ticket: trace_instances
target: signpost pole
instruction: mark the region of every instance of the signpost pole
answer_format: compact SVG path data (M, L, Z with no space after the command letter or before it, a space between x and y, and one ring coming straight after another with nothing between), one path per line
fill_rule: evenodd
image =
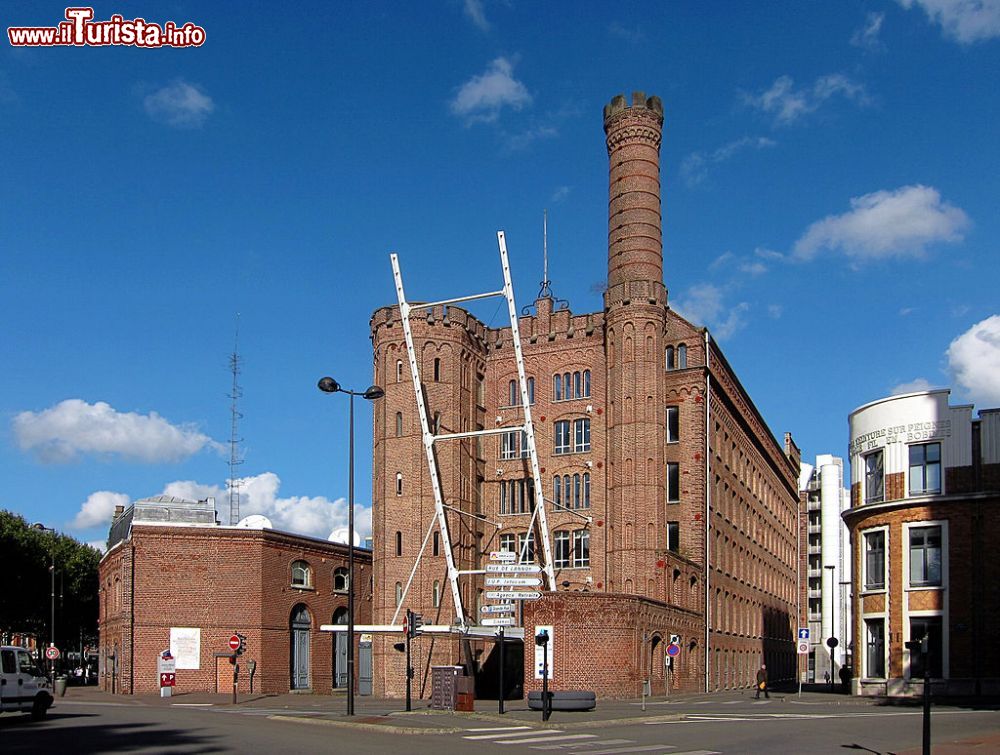
M504 650L504 640L505 636L504 629L501 625L498 632L499 642L499 691L498 695L499 701L498 708L498 712L501 716L505 713L504 708L505 697L504 678L504 667L505 663Z
M929 659L929 642L926 634L922 642L923 670L923 715L922 748L924 755L930 755L931 751L930 688Z
M413 622L410 609L407 608L405 649L406 651L406 694L405 711L411 712L411 683L413 676L413 671L411 665L411 642Z
M547 645L543 645L543 689L542 712L542 720L547 722L550 716L548 684L548 678Z
M233 659L233 697L232 701L233 705L237 705L238 674L239 672L239 667L236 656L234 654Z

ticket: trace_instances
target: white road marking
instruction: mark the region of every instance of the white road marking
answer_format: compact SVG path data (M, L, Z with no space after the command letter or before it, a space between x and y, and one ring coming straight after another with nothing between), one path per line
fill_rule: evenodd
M466 731L478 733L484 732L507 731L523 730L533 728L528 726L511 726L507 727L488 727L469 729Z
M607 747L613 745L635 744L635 740L623 739L610 739L608 740L597 740L592 742L582 743L576 743L562 744L547 746L536 746L532 749L564 749L583 746L592 747ZM594 751L586 750L589 753Z
M634 747L628 747L600 750L590 750L574 751L573 755L617 755L625 753L661 751L674 749L674 746L659 744L657 745L642 745Z
M503 739L509 737L517 737L532 736L540 733L539 730L533 729L529 727L511 727L511 729L498 733L485 734L472 736L463 736L464 739L471 740ZM562 733L562 730L554 730L548 730L555 734ZM526 731L514 731L514 729L529 729Z
M540 742L546 743L570 740L589 739L595 739L598 735L590 734L582 734L554 736L546 736L544 732L538 732L539 736L532 738L501 740L496 740L493 744L526 744Z

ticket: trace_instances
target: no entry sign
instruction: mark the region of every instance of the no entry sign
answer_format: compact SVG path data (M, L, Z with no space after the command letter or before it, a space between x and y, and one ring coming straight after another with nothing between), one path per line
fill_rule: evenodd
M238 635L234 634L229 639L229 646L231 650L235 652L235 651L239 650L241 644L241 640Z

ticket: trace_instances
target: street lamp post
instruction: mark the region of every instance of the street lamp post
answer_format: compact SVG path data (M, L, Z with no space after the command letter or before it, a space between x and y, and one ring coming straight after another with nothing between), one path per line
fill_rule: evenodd
M835 633L837 628L834 624L835 604L836 598L834 585L835 569L835 565L825 565L824 568L829 570L831 587L830 598L830 621L831 635L827 642L830 652L831 661L830 670L830 687L833 688L835 681L835 656L836 638Z
M354 543L354 396L360 396L370 401L376 400L384 396L384 390L376 385L372 385L362 393L344 388L331 377L324 377L318 381L318 388L325 393L347 393L350 397L349 426L349 505L348 528L348 601L347 682L347 715L354 716Z
M55 600L56 596L55 583L55 549L54 542L50 550L50 557L51 561L49 569L51 577L50 628L49 640L50 638L50 647L55 647L55 638L54 634L55 624ZM55 530L40 523L35 523L31 526L37 530L51 532L55 537ZM55 674L55 662L50 660L50 675L54 686Z

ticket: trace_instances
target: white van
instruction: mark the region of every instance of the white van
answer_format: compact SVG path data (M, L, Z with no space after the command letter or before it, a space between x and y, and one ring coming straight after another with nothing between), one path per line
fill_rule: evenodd
M37 666L28 651L24 648L12 646L0 646L0 713L30 713L33 720L43 719L54 700L49 680Z

